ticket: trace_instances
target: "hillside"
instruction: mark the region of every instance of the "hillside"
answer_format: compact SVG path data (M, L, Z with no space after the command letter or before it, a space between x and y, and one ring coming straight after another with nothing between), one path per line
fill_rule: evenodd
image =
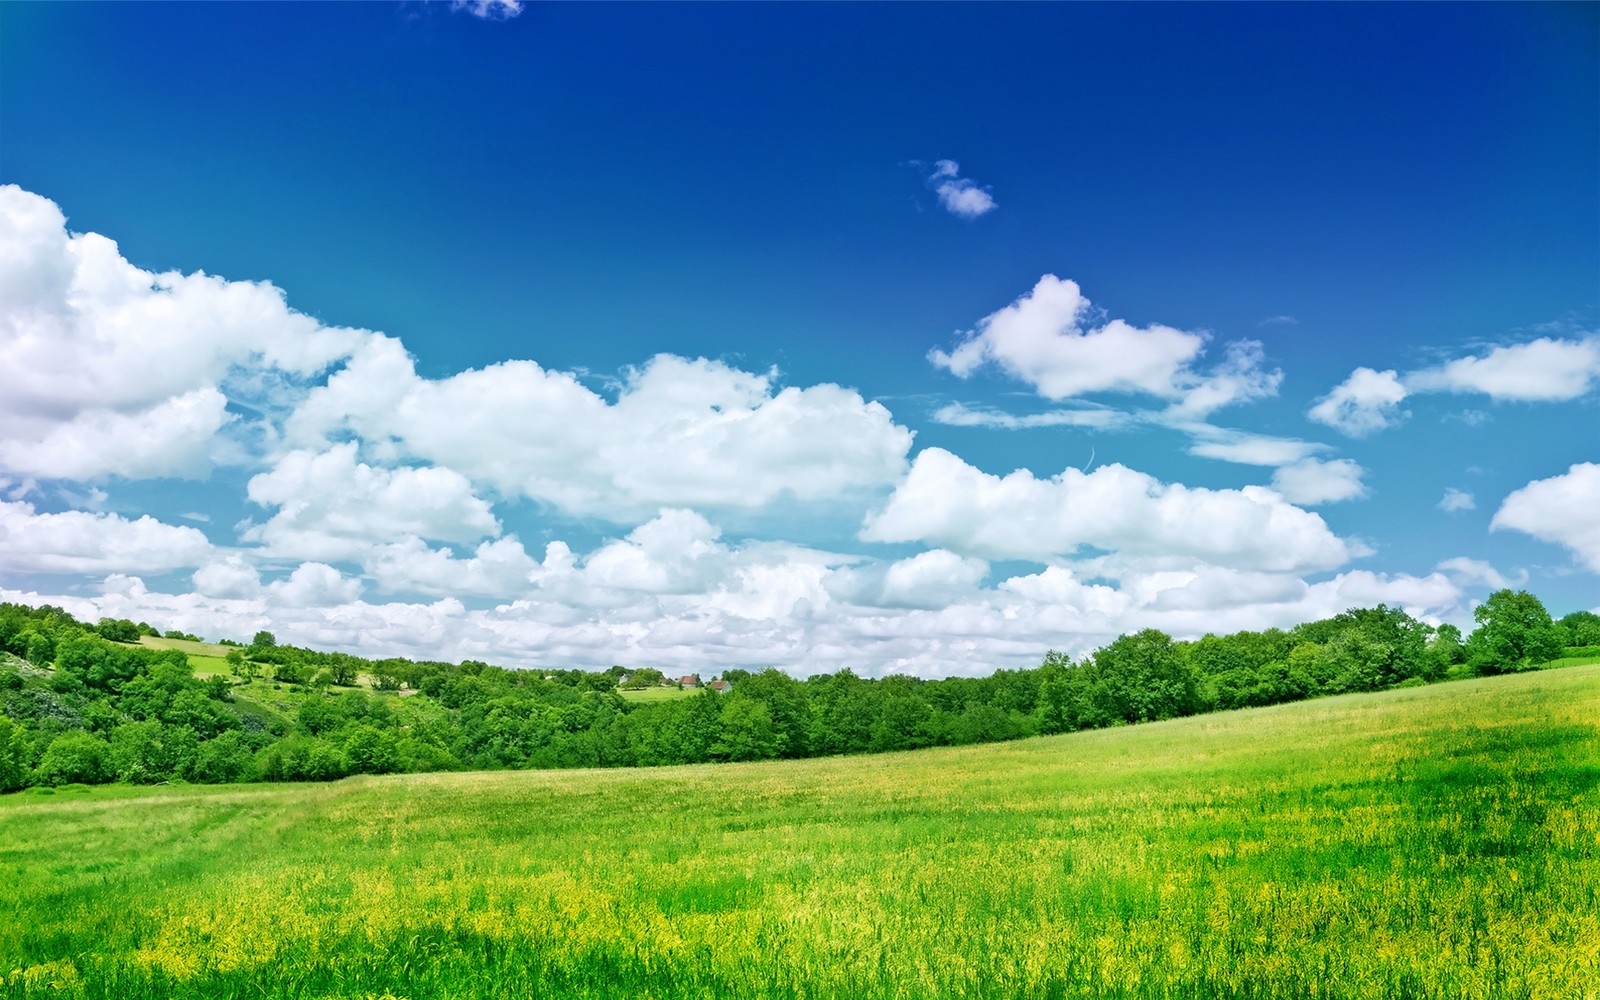
M353 778L331 784L41 790L0 798L0 878L10 902L0 937L6 996L524 997L1574 997L1593 989L1600 972L1600 666L1581 666L974 747L816 760L634 770L476 773Z

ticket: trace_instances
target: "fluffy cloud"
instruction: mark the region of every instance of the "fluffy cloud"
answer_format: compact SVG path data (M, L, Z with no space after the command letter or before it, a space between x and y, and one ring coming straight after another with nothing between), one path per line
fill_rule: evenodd
M1565 547L1590 571L1600 574L1600 463L1577 463L1563 474L1532 482L1508 495L1491 521L1491 530L1512 529Z
M363 567L383 591L443 595L470 595L514 599L526 597L541 566L531 558L517 538L510 536L480 543L469 558L460 558L446 548L430 548L421 538L413 537L371 549L363 558Z
M236 554L210 562L196 570L191 580L197 593L208 597L245 599L254 597L262 591L260 572L242 557Z
M1367 495L1367 490L1362 480L1365 470L1357 463L1348 459L1326 461L1310 458L1279 467L1273 475L1272 487L1294 504L1315 505L1357 499Z
M1367 436L1401 421L1407 415L1397 408L1409 394L1394 370L1380 371L1363 367L1355 370L1346 380L1317 402L1308 413L1309 418L1354 437Z
M37 513L33 505L22 501L0 502L0 565L13 572L100 573L129 570L156 573L206 563L213 549L203 533L193 528L169 525L145 515L133 521L115 514L81 512Z
M1455 513L1475 509L1475 498L1471 492L1448 486L1437 505L1438 509L1442 510L1448 513Z
M1484 355L1459 358L1438 367L1410 373L1406 378L1407 387L1414 392L1483 393L1496 400L1517 401L1566 401L1585 395L1600 381L1600 336L1592 336L1577 340L1542 338L1527 343L1496 347Z
M1167 397L1177 397L1180 375L1203 350L1204 337L1163 326L1139 328L1115 319L1095 328L1089 322L1094 312L1075 282L1045 274L1028 294L980 321L950 353L934 349L928 357L935 364L965 379L991 361L1011 376L1031 384L1044 397L1055 400L1095 391L1140 392Z
M942 206L950 213L966 219L977 218L995 209L997 204L988 190L969 178L961 177L958 162L946 159L937 161L928 178L929 185L935 192Z
M122 259L114 242L95 234L70 234L57 205L13 185L0 186L0 371L6 372L6 391L0 395L0 467L27 475L87 479L111 475L142 477L201 474L212 461L216 434L233 420L224 407L228 392L274 391L282 382L307 379L349 353L367 335L361 331L329 328L286 307L281 291L267 283L229 281L203 274L151 273ZM254 376L236 381L241 368Z
M860 568L850 567L835 569L824 582L831 594L847 603L878 608L937 608L946 606L960 599L975 597L977 587L990 570L985 560L963 557L943 549L933 549L889 564Z
M1361 367L1309 411L1310 418L1353 436L1365 436L1393 425L1406 416L1397 409L1409 395L1424 393L1480 393L1497 401L1554 402L1578 399L1600 384L1600 336L1591 335L1578 339L1541 338L1527 343L1495 347L1483 355L1457 358L1435 367L1410 371L1401 376L1392 370L1380 372ZM1475 426L1487 418L1484 413L1468 410L1456 418Z
M272 556L338 561L356 558L375 544L409 536L464 543L499 534L501 529L487 502L473 495L471 484L461 474L445 468L377 468L358 461L354 442L334 446L325 452L295 451L283 457L272 471L253 476L248 485L248 497L257 504L280 508L270 520L244 531L242 540L263 543Z
M526 496L574 513L624 520L660 506L760 507L782 496L815 501L888 485L903 471L912 433L894 423L887 409L835 384L775 389L771 376L740 371L718 362L663 355L625 373L615 402L609 402L567 373L547 370L530 361L512 361L434 381L419 377L399 341L374 337L324 386L314 390L287 424L289 441L316 448L333 436L355 433L379 456L413 458L453 468L507 496Z
M1230 345L1223 362L1207 375L1191 367L1204 351L1205 336L1157 324L1142 329L1117 318L1095 325L1097 314L1076 283L1045 274L1028 294L981 320L952 351L931 350L928 360L964 379L991 362L1011 376L1029 384L1043 397L1056 401L1092 392L1142 393L1172 400L1171 415L1196 420L1227 404L1276 394L1282 373L1263 371L1261 345L1247 340Z
M1212 490L1165 483L1120 465L1104 466L1088 474L1069 469L1045 481L1022 469L1001 478L984 473L943 449L931 448L919 453L910 471L883 508L868 517L861 534L868 541L933 543L963 554L993 559L1020 558L1046 560L1087 547L1132 554L1178 554L1234 567L1274 570L1321 570L1342 565L1355 552L1331 532L1320 517L1286 503L1277 493L1256 486L1237 490Z
M350 604L361 594L362 586L359 580L346 578L335 568L319 561L300 564L286 579L270 583L264 588L270 603L296 608L327 608Z

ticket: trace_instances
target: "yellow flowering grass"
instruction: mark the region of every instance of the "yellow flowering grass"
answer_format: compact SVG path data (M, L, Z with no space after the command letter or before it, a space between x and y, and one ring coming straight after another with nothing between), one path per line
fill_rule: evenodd
M1600 667L1578 667L994 745L869 757L629 771L479 773L353 779L325 786L121 789L0 799L0 994L22 997L641 997L645 998L1262 997L1574 998L1600 993Z

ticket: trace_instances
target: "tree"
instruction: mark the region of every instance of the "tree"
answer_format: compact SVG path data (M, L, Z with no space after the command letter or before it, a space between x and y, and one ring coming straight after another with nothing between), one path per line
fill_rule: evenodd
M37 770L39 782L49 785L76 783L96 784L110 781L113 776L110 749L106 743L86 732L76 731L58 736L47 748Z
M277 645L277 641L273 633L263 630L257 632L251 640L250 647L254 649L267 648L272 648Z
M1469 661L1482 673L1495 673L1527 669L1560 656L1562 648L1561 633L1540 600L1528 592L1503 589L1494 593L1474 610L1474 620L1479 624L1468 640Z
M1565 632L1563 637L1565 645L1581 647L1600 646L1600 616L1590 610L1572 612L1564 617L1557 623Z

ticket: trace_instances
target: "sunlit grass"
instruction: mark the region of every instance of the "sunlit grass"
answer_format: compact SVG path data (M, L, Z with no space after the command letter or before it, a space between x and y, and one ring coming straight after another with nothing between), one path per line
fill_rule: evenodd
M9 995L394 997L1590 997L1600 979L1600 667L1578 667L989 746L813 761L621 771L423 775L349 780L332 785L96 790L0 799L0 969Z

